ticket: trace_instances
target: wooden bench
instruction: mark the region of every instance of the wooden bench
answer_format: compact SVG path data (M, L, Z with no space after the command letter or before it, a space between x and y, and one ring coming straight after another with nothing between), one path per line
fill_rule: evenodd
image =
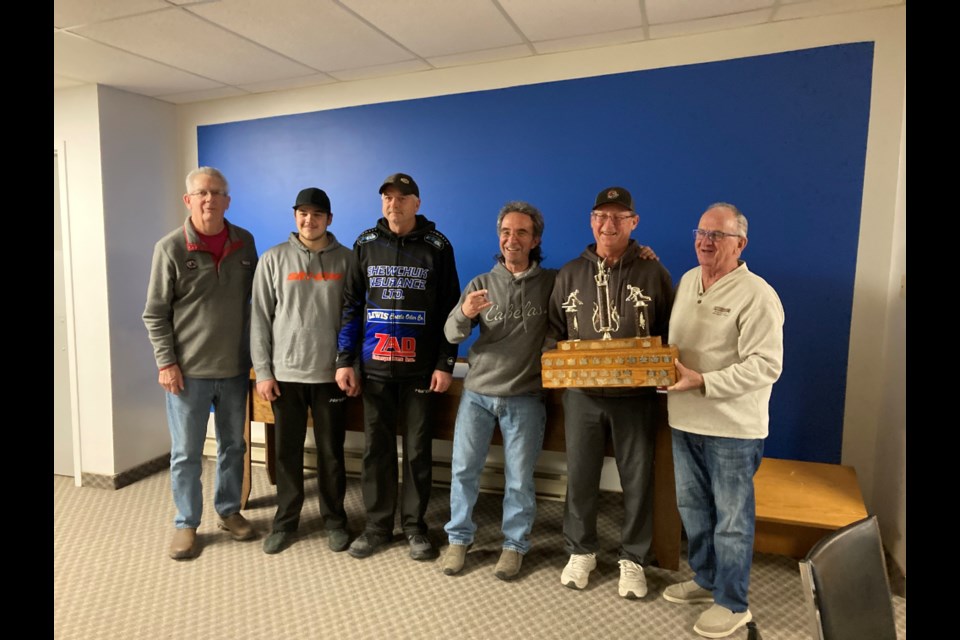
M755 479L757 525L756 523L755 551L801 558L823 535L867 516L854 468L838 465L764 458ZM654 551L662 568L678 570L682 527L677 509L670 432L666 417L666 397L659 396L659 411L655 450L654 481ZM246 435L248 445L243 497L244 507L250 494L250 420L265 423L265 462L271 483L275 483L274 458L275 429L272 407L256 395L254 378L251 372ZM462 391L462 379L455 378L449 391L435 398L434 417L434 439L452 441L456 414ZM547 390L547 421L543 448L547 451L565 452L561 390ZM363 433L363 410L360 398L349 398L347 404L348 430ZM493 444L502 445L500 433L495 431Z
M676 500L670 431L666 418L666 397L658 396L659 408L655 450L654 479L654 520L653 549L661 567L672 570L679 569L681 526ZM247 458L244 482L243 503L244 507L250 494L250 420L265 423L265 460L270 483L275 483L274 458L275 434L274 417L270 403L262 400L255 392L255 378L252 371L251 376L246 432L247 444ZM456 415L462 392L462 379L455 378L449 390L436 398L433 410L434 426L433 439L452 441ZM565 452L565 443L561 400L563 391L551 390L546 393L547 403L547 419L543 448L547 451ZM349 431L363 432L363 411L361 398L347 398L347 427ZM494 432L493 444L502 446L502 439L498 430ZM613 455L608 443L608 455Z
M756 530L754 547L756 551L802 558L816 542L828 533L867 516L855 470L848 466L768 458L764 458L755 477L756 507Z

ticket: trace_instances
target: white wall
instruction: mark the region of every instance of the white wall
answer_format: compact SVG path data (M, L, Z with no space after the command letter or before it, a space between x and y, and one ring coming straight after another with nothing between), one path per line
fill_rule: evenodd
M71 337L75 349L78 398L79 459L82 471L103 474L113 474L113 429L108 304L107 276L100 161L99 101L97 86L84 86L54 92L54 146L64 159L65 171L60 177L68 196L61 204L62 218L62 233L69 245L63 253L68 261L66 279L69 306L72 292L74 325Z
M874 453L875 474L873 491L875 512L879 518L883 538L895 561L904 573L906 568L906 410L906 292L905 285L906 261L906 129L904 116L899 170L900 174L894 229L894 235L887 291L886 327L884 339L882 400L878 406L876 447Z
M114 445L114 474L167 453L170 447L165 413L164 394L159 386L151 347L141 318L150 271L153 242L181 224L186 212L181 199L184 188L177 161L176 108L171 104L106 87L99 87L102 184L106 240Z
M54 91L54 148L64 157L66 206L61 201L68 301L74 315L71 340L76 366L80 472L111 476L170 451L162 394L156 382L156 371L141 318L154 241L176 226L181 216L178 157L175 106L105 87L90 86Z

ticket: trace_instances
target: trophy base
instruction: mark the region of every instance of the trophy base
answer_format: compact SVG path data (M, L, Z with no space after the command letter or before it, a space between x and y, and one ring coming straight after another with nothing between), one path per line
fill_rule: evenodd
M541 357L542 371L542 383L544 388L648 387L663 387L673 385L677 379L675 363L679 352L675 345L663 346L660 336L632 338L617 338L609 340L590 340L560 341L555 349L543 353Z

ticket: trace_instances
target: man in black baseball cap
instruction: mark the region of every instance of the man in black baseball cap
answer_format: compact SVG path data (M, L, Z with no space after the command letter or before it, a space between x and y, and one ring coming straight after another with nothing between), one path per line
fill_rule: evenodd
M575 590L587 587L590 573L597 567L599 485L606 447L605 434L608 428L624 498L624 515L619 552L620 578L617 591L622 598L637 599L645 597L647 589L643 566L652 560L652 478L654 438L656 429L656 396L653 387L599 388L566 388L563 399L567 458L567 489L563 531L569 560L561 575L561 584ZM617 185L599 191L589 215L594 239L577 258L564 265L558 273L549 306L550 326L544 348L553 348L557 340L569 340L564 302L572 292L578 292L583 304L579 310L579 338L590 340L635 337L638 325L638 309L626 302L631 290L638 288L650 299L644 323L652 336L666 337L673 298L671 277L649 249L630 237L640 222L629 190Z
M300 191L293 206L296 229L285 242L264 253L255 274L252 300L251 353L257 381L257 394L272 405L275 417L276 449L277 509L270 535L264 540L264 553L278 553L294 542L304 499L303 457L308 408L312 414L317 453L317 474L319 506L331 551L345 551L350 541L344 507L345 479L343 448L345 429L345 396L335 381L337 341L345 276L354 265L352 252L340 244L328 228L333 218L329 196L320 188L310 187Z
M358 364L362 378L366 444L361 481L367 520L364 532L350 545L349 554L363 559L391 540L398 503L398 463L396 440L398 423L404 423L402 495L399 500L401 526L414 560L431 560L437 556L424 519L432 483L432 436L429 417L432 395L445 392L450 385L458 348L444 338L443 327L448 314L459 301L460 287L452 246L427 218L417 213L420 206L419 188L413 178L401 172L386 177L380 188L383 215L376 226L361 233L354 245L358 268L345 285L336 379L342 390L350 396L359 395L361 386L353 367Z
M379 193L382 195L387 188L392 187L396 188L401 193L405 195L411 195L415 196L419 199L420 194L418 186L411 176L403 173L395 173L386 178L380 188Z

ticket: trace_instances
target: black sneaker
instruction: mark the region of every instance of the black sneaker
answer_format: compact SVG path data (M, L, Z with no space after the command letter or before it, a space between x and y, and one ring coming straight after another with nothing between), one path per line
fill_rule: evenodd
M438 557L438 552L426 534L413 534L407 536L410 549L410 557L415 560L420 561L432 560Z
M379 534L370 532L364 532L353 541L349 547L348 552L352 557L359 558L366 558L373 554L376 550L390 541L390 537L383 534Z
M269 554L274 554L279 553L288 547L294 541L294 533L289 531L281 531L271 532L264 541L263 548L264 553Z
M350 535L347 529L341 529L327 530L328 544L329 549L334 552L341 552L347 550L350 543Z

